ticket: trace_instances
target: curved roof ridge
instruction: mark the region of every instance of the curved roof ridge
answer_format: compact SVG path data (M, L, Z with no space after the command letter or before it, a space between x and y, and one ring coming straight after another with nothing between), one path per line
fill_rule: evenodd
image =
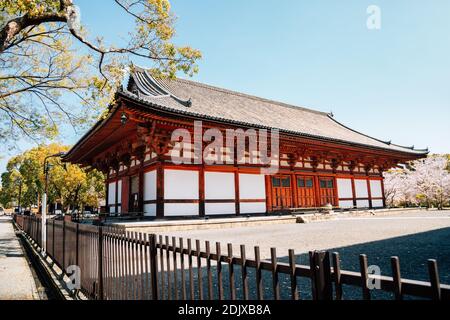
M282 102L270 99L264 98L249 94L238 92L233 90L227 89L222 88L206 84L191 80L180 78L173 79L169 79L172 81L183 82L199 87L220 92L254 100L264 102L275 104L284 107L292 108L326 116L329 113L325 112L316 110L301 106L297 106L292 104Z
M215 121L226 121L233 124L237 124L268 129L277 129L284 133L298 135L309 138L317 139L321 139L341 143L352 143L359 146L378 150L393 151L409 153L414 152L422 152L419 150L413 150L409 148L403 148L406 150L393 150L389 148L390 145L382 141L358 132L352 129L351 130L362 135L375 140L380 141L386 144L387 148L362 143L349 141L337 138L333 138L329 137L301 132L291 130L272 127L264 125L257 125L253 123L227 119L221 117L213 116L208 116L209 119ZM196 117L204 117L204 115L187 109L182 111L166 106L162 104L157 104L137 96L133 93L127 90L123 90L119 92L126 97L134 99L151 107L155 107L166 111L179 113L180 112L183 114ZM346 126L342 124L331 118L329 114L327 116L332 120L344 127L347 128Z
M428 147L423 149L419 149L415 148L414 144L413 146L405 146L393 143L391 143L391 145L402 148L409 149L414 151L425 152L429 152L429 148Z
M128 81L127 90L129 90L132 83L134 83L138 88L140 92L147 96L151 96L156 98L171 97L180 103L187 107L191 107L191 101L189 98L188 100L182 99L176 95L160 80L151 75L148 69L133 65L134 70L131 73Z
M400 152L422 154L430 153L428 149L417 149L394 144L390 141L384 141L351 128L336 120L333 114L259 97L206 84L188 79L164 77L154 77L149 69L135 66L130 75L129 82L126 92L137 98L166 107L185 113L190 106L193 113L212 119L255 126L259 123L267 128L277 128L284 131L311 137L327 137L335 141L345 141L356 144L369 145L377 148L388 149ZM261 114L256 107L260 107L265 114ZM255 121L249 121L249 117L253 117ZM140 90L139 86L144 86L144 90ZM148 94L146 89L151 89Z
M149 70L144 70L144 74L148 79L156 84L159 88L167 93L167 95L171 97L180 103L186 106L187 107L191 107L192 101L191 103L191 99L183 99L174 94L162 81L163 80L159 80L151 75L148 71Z
M349 127L338 121L333 117L330 115L328 115L329 118L336 123L341 126L353 132L374 140L387 145L388 146L395 146L401 148L407 149L420 152L427 152L429 151L428 147L427 149L415 149L414 146L410 147L404 146L397 144L395 144L390 141L384 141L380 139L374 137Z
M252 99L256 101L260 101L275 104L284 107L292 108L325 116L329 116L329 113L312 109L307 107L295 105L274 100L260 97L258 96L240 92L211 85L195 81L182 78L175 78L173 79L169 78L165 79L162 80L171 81L184 82L195 86L212 90L241 97ZM143 67L138 66L133 64L134 69L140 72L146 73L148 75L164 89L168 91L170 95L179 100L184 101L172 93L171 93L169 89L154 77L148 74L148 69ZM131 73L129 80L133 77L133 73ZM129 83L127 87L129 87Z

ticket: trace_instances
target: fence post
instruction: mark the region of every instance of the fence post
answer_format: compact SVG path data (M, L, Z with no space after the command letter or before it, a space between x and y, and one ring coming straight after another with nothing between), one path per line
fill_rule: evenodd
M45 246L43 246L44 252L46 257L48 254L48 250L49 252L47 245L49 240L48 235L48 231L49 221L50 220L46 219L45 224L45 231L44 229L45 235Z
M100 225L98 228L98 297L99 301L104 299L103 290L103 229Z
M149 237L150 251L150 267L151 275L152 295L152 299L154 300L158 300L158 288L157 267L157 254L156 239L156 235L152 233ZM174 249L175 251L175 247L174 245ZM175 271L176 273L176 269L174 269Z
M63 275L64 273L66 268L65 261L65 253L66 233L66 223L64 219L63 221L63 228L62 251L62 261Z
M431 260L428 260L428 266L430 279L432 294L432 299L435 300L441 300L441 292L439 276L437 261L433 259L429 259Z
M312 285L313 283L313 300L333 300L332 287L331 271L330 260L330 255L328 252L318 251L314 251L310 256L310 263L312 270L311 270L313 278Z
M76 237L75 252L75 256L76 266L79 266L79 223L76 223Z
M53 219L52 230L52 259L55 259L55 219Z

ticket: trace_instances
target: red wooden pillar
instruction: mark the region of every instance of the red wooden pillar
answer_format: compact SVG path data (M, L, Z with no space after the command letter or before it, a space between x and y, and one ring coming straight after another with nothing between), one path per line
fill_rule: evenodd
M371 191L370 178L367 178L367 186L368 194L369 204L369 208L373 209L372 195Z
M298 186L296 176L294 172L291 173L292 187L291 189L292 191L293 206L294 208L298 208L300 207L298 199Z
M321 207L322 205L321 201L320 184L320 180L318 174L314 175L314 187L316 202L316 207Z
M334 200L335 204L334 205L335 207L339 207L339 191L338 187L337 178L335 175L333 180L334 192Z
M130 186L129 184L130 178L131 177L127 176L123 178L122 179L122 189L121 191L122 195L121 200L122 204L121 205L123 214L124 213L128 213L129 211L129 196Z
M273 211L272 193L271 180L272 177L268 175L265 176L266 202L266 207L267 213L269 213Z
M357 205L356 192L355 179L353 176L351 179L352 188L353 200L353 206L356 207Z
M383 203L383 207L386 208L386 199L385 192L384 177L382 177L381 184L382 191Z
M139 178L138 176L139 186L138 211L144 215L144 167L143 169L144 161L144 157L142 157L141 161L140 159ZM122 188L124 188L123 183L122 181ZM122 197L122 203L124 199ZM123 204L122 207L123 209Z
M234 176L235 194L235 209L236 215L240 215L240 189L239 174L239 170L236 168L234 172Z
M204 217L206 215L205 208L205 171L203 166L202 166L199 171L199 215L200 217Z
M104 212L108 214L110 213L109 200L109 174L110 176L109 167L107 173L105 182L106 184L105 193L106 191L105 200L106 198L105 204L105 208L106 212Z
M156 206L157 206L156 210L156 214L157 218L163 218L164 216L164 167L163 165L160 161L157 165L156 173L157 175L157 183L156 181L157 195Z

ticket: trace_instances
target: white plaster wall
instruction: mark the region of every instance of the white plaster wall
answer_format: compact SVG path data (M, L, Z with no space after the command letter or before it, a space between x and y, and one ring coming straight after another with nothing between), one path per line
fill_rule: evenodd
M351 179L337 179L338 196L340 199L347 198L353 198L352 184Z
M240 195L240 199L266 199L265 184L265 176L256 174L239 174Z
M205 206L205 214L208 215L217 215L230 214L234 214L236 213L235 208L235 204L233 203L206 203Z
M164 170L164 196L166 200L186 200L190 199L199 200L199 175L198 171L178 170Z
M156 200L157 195L156 188L156 179L157 175L156 170L152 171L151 171L144 174L144 201L155 200Z
M384 206L383 201L381 200L372 200L372 206L375 208L383 208Z
M119 180L118 183L118 203L122 203L122 180Z
M285 167L286 167L290 166L288 162L289 161L283 160L281 161L280 162L280 166Z
M205 200L224 199L231 200L235 199L234 173L225 173L209 172L205 172Z
M339 201L339 207L344 209L353 208L353 201Z
M383 197L382 190L382 185L380 180L371 180L370 182L371 192L372 198L379 198Z
M355 179L355 184L356 198L368 198L367 180L358 179Z
M144 207L144 216L151 217L155 217L156 215L156 204L145 204Z
M240 213L243 214L261 213L265 213L266 211L266 203L263 202L259 203L242 203L241 201L240 206Z
M116 184L114 181L113 183L109 183L108 190L108 203L109 205L117 203L115 201Z
M164 211L165 216L194 216L199 215L199 205L197 204L165 204Z
M369 201L367 200L357 200L357 208L368 208L369 206Z

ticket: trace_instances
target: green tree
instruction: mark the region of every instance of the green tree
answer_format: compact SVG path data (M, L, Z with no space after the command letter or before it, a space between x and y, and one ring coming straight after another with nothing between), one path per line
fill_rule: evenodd
M61 152L67 151L68 147L57 144L52 144L47 146L39 146L13 158L8 162L7 171L2 174L2 189L0 192L0 201L6 206L17 205L20 196L22 207L39 206L45 186L44 163L46 157ZM104 175L96 170L88 171L76 165L61 163L61 160L57 158L49 158L48 189L48 203L53 203L57 202L62 204L66 210L73 208L80 208L84 206L98 206L100 201L105 197Z
M162 76L174 77L178 71L191 75L197 71L196 61L202 57L200 52L188 46L178 46L173 43L174 29L174 16L170 10L169 0L124 0L104 1L105 8L114 4L135 21L135 28L129 34L126 41L120 45L109 44L99 36L90 36L80 21L80 9L76 6L77 0L1 0L0 5L0 140L12 141L24 135L31 139L53 138L58 132L58 124L69 121L75 129L84 125L91 119L100 115L107 105L111 103L116 88L120 84L127 69L132 67L131 59L136 58L146 60L155 74ZM69 96L75 97L82 107L73 107L73 100ZM67 101L71 101L71 106L67 106Z
M72 209L79 208L81 209L86 206L92 206L97 207L101 199L104 199L105 187L104 178L102 174L97 171L87 171L80 168L79 166L71 164L66 164L62 166L60 165L53 167L49 174L49 193L50 197L61 203L66 212Z
M13 158L8 162L7 167L7 171L1 175L2 183L2 188L0 192L0 202L4 204L7 207L17 206L20 203L22 206L27 205L23 198L23 194L27 191L27 187L24 184L24 180L22 175L20 171L20 164L22 160L21 155Z

